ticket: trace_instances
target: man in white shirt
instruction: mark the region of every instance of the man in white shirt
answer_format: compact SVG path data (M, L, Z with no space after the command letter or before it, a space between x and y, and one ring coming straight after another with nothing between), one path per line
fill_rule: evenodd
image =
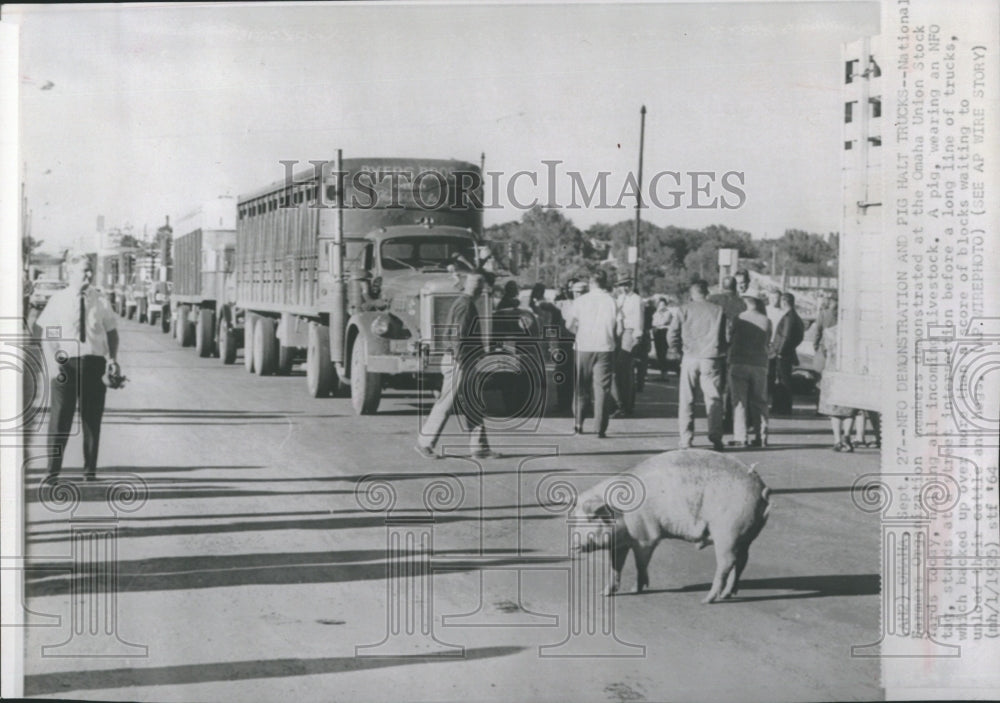
M617 337L621 329L616 302L609 292L610 286L607 271L599 270L591 277L590 291L576 298L568 310L566 325L576 336L575 430L576 434L582 434L584 414L588 398L592 395L595 420L600 439L605 437L609 419L608 410L608 398L611 392L613 365Z
M621 344L616 355L614 380L612 388L612 395L619 408L614 417L624 417L632 415L635 401L634 358L642 340L643 324L643 309L641 297L632 290L632 279L622 279L617 282L618 295L616 300L621 330Z
M36 322L40 329L50 376L50 418L49 433L50 449L54 450L49 459L48 472L50 478L56 478L61 471L64 452L76 410L79 405L83 438L84 478L89 481L95 480L101 423L104 409L106 389L103 378L107 369L114 374L121 373L117 363L118 337L116 318L106 301L90 283L93 271L87 256L72 256L67 263L68 287L52 295Z

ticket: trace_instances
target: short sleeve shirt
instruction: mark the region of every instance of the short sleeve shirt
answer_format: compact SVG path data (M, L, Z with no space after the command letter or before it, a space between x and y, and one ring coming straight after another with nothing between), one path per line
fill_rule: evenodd
M107 356L109 351L106 333L117 329L117 319L107 302L97 289L91 286L80 292L66 288L53 294L37 320L37 324L41 329L42 339L53 345L54 349L63 351L71 357L89 355ZM80 342L81 332L80 300L83 296L86 331L85 341Z

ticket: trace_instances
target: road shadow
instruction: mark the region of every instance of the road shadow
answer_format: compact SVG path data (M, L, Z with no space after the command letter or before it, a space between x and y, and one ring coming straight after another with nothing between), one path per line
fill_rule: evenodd
M836 574L813 576L796 576L741 580L738 587L739 594L722 603L729 603L843 596L874 596L879 594L880 578L878 574ZM631 595L640 596L650 594L680 593L709 591L711 584L706 582L673 589L648 589L641 594L631 593L621 595ZM745 592L755 590L777 590L794 592L755 596L748 596Z
M769 443L767 447L743 447L727 448L725 453L730 453L735 455L755 453L764 454L776 451L803 450L824 449L832 447L827 443L783 444L777 445Z
M817 493L851 492L853 486L829 486L827 487L797 488L779 488L770 490L770 495L808 494Z
M248 520L223 523L168 524L133 526L127 523L117 526L116 535L119 540L150 537L171 537L183 535L224 534L248 532L268 532L286 530L319 530L323 531L385 527L387 523L385 514L351 509L352 510L329 511L324 518L309 519ZM519 506L511 505L471 507L433 516L433 522L438 525L461 522L491 522L539 520L551 520L560 516L547 511L534 514L525 514L529 510L544 510L543 506L528 504ZM33 545L68 541L73 533L74 525L72 521L66 521L63 528L29 532L26 542ZM426 518L432 513L422 508L398 508L393 510L393 515L414 518ZM489 515L485 513L498 510L511 510L511 514ZM334 512L351 515L331 517Z
M164 686L332 674L417 664L452 663L512 655L524 651L525 647L511 646L465 648L463 656L423 656L379 658L335 657L313 658L292 658L148 667L144 666L58 672L25 676L24 692L27 697L76 691L149 686Z
M118 465L101 467L99 471L102 475L112 478L116 475L125 476L143 475L153 473L166 473L198 471L262 469L267 468L262 465L224 465L158 466L123 466ZM43 476L47 474L47 467L38 462L34 462L35 466L27 468L26 472L27 476L38 475ZM74 471L81 473L83 469L78 469L67 468L63 470L71 477Z
M253 411L231 410L188 409L176 408L128 408L126 409L109 409L105 411L104 417L135 416L143 417L150 416L188 418L243 419L270 419L283 418L294 415L301 416L306 415L301 411Z
M87 594L169 591L227 587L317 584L383 580L387 578L387 549L377 549L316 552L250 553L227 555L168 557L116 561L116 584L105 579L88 580ZM448 562L448 571L472 571L527 564L564 563L567 555L540 555L512 554L510 550L485 550L482 557L471 558L468 549L435 550L432 560L452 554L461 560ZM79 592L78 578L88 578L88 572L73 576L64 562L36 562L25 573L25 591L28 598L73 594ZM419 552L393 551L393 555L410 564Z
M105 411L102 424L109 425L239 425L260 424L286 424L291 421L310 419L321 419L346 417L342 414L318 413L304 413L300 411L265 411L209 410L147 408L143 409L114 409Z
M596 456L618 456L641 455L653 455L665 452L675 448L662 449L658 448L651 448L649 449L626 449L615 451L596 451L574 452L561 452L553 457L560 458L564 457L585 456L589 457Z

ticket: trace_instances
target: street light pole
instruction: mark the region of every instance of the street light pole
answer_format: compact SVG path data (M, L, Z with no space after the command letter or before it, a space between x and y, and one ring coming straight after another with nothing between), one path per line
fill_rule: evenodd
M642 182L644 139L644 130L646 110L645 105L642 105L640 113L640 136L636 214L634 234L633 235L633 247L635 259L633 263L633 288L638 294L639 290L639 245L642 199Z

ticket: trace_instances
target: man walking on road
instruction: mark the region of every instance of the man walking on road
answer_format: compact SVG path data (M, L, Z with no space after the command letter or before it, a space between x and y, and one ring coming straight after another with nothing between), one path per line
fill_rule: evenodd
M632 289L632 282L629 278L616 282L619 293L616 299L621 330L621 343L616 354L614 379L611 394L618 406L615 418L632 416L636 397L634 360L642 341L644 318L642 300Z
M795 298L793 293L782 293L782 304L785 311L778 324L771 343L770 354L775 361L776 376L771 411L777 414L791 414L793 402L792 393L792 372L798 361L796 349L804 339L804 324L795 308Z
M470 451L475 458L488 458L496 456L490 449L479 404L469 397L469 390L473 387L468 376L478 353L482 350L481 331L479 327L479 314L474 302L481 296L485 282L481 273L469 273L465 278L463 293L451 304L446 324L453 331L454 339L450 349L451 360L443 362L443 376L440 394L421 430L415 449L422 457L436 459L435 447L448 419L455 411L456 402L470 425Z
M704 280L697 280L690 287L691 301L683 306L673 321L668 334L670 351L675 352L683 350L680 372L678 414L679 436L679 449L691 448L694 432L694 400L696 388L700 384L708 416L708 436L715 451L722 451L723 420L722 377L726 347L726 323L723 309L718 305L707 301L708 285Z
M51 399L49 433L50 450L54 450L49 458L48 473L50 478L58 477L62 468L63 456L76 411L79 407L83 438L84 478L88 481L95 481L101 425L105 404L106 388L104 378L106 371L113 375L120 375L117 357L119 341L116 318L105 300L89 282L93 272L88 257L76 254L67 261L68 287L53 294L37 321L47 353L46 358L50 374L50 391Z
M605 438L608 424L608 399L611 393L613 365L617 336L621 329L615 301L608 291L610 287L607 272L599 269L591 278L590 291L575 299L566 321L567 327L576 334L576 347L575 422L574 429L577 434L582 434L584 417L588 396L592 396L595 420L599 438Z
M771 335L771 323L763 309L763 302L754 291L747 289L741 295L749 308L734 321L729 351L729 386L733 401L734 425L734 437L729 446L767 446L768 419L767 377L768 373L768 348ZM754 432L754 440L749 439L748 428Z

